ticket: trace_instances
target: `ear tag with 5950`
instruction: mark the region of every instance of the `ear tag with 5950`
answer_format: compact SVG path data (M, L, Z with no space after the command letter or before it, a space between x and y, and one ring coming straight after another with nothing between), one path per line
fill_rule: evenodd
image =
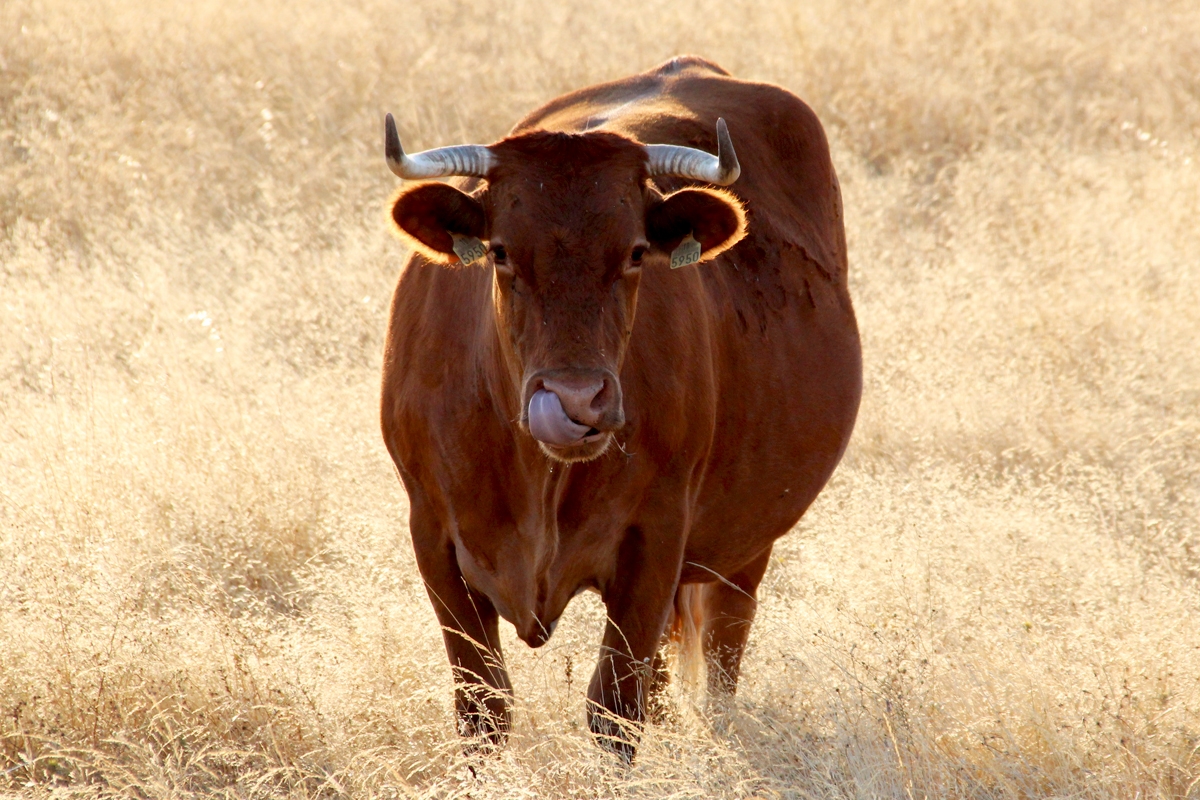
M690 232L671 253L670 267L674 269L693 264L699 261L702 250L701 245Z
M486 253L486 249L480 239L476 237L450 233L453 240L453 250L463 265L468 266L483 258Z

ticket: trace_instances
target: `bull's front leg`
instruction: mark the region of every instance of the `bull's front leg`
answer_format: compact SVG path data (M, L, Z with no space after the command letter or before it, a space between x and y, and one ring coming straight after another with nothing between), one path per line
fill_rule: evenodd
M498 630L498 612L486 596L470 588L459 569L453 543L441 533L440 525L414 497L410 524L418 565L441 628L455 683L455 702L460 734L490 746L502 744L511 728L511 704L512 688L502 655Z
M648 547L646 532L634 527L627 531L619 551L617 570L603 597L608 617L598 663L588 689L588 724L599 743L629 761L634 757L641 724L645 718L648 696L655 677L655 658L661 643L677 586L682 555L682 533L664 539L675 544L664 551L662 539L656 541L657 547Z

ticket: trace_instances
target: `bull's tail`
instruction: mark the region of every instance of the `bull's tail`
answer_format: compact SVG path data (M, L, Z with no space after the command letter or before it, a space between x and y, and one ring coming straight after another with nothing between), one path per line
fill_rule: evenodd
M705 584L683 584L677 590L674 602L674 613L669 637L676 650L676 671L682 685L694 691L701 686L704 679L704 659L702 641L705 625L704 602Z

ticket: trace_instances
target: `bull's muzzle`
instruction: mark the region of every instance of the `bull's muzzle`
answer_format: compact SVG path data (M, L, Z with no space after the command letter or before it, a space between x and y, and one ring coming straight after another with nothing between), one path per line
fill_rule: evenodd
M536 373L527 381L524 394L526 398L525 415L529 431L534 438L553 447L568 447L599 439L625 425L620 384L615 374L607 369L588 370L553 370Z

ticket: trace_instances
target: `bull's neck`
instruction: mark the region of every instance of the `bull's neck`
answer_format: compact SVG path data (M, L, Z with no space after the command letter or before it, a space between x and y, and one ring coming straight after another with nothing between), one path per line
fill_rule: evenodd
M496 421L510 436L521 436L519 421L522 412L519 385L520 374L507 337L502 329L495 298L496 288L490 269L486 274L492 290L484 294L483 307L479 309L481 346L478 350L477 373L482 383L481 389L491 401L494 413L499 417Z

